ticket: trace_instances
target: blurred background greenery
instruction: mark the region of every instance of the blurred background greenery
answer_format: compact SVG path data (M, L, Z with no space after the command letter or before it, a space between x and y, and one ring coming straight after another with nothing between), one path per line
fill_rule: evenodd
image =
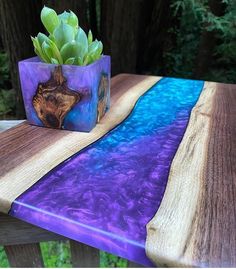
M58 241L56 242L46 242L40 243L41 250L45 267L48 268L71 268L72 266L71 261L70 246L68 241ZM102 251L100 251L100 267L105 268L114 268L112 267L126 268L127 266L127 260L121 258ZM9 264L4 249L0 245L0 268L8 268Z
M44 4L53 8L58 12L71 9L78 15L82 27L87 31L91 29L95 36L104 43L104 53L112 56L112 75L123 72L198 79L216 81L228 83L236 83L236 5L235 0L10 0L0 0L0 119L20 119L25 117L18 76L17 61L34 56L33 47L29 35L35 36L39 31L45 32L41 24L39 14ZM69 247L67 242L51 242L41 244L45 265L49 267L71 267ZM101 267L127 267L126 261L101 251ZM0 248L0 267L7 267L8 263L3 248Z
M20 119L25 117L18 75L17 61L34 56L32 43L29 35L35 36L39 31L45 32L41 23L39 14L44 4L53 8L58 12L71 9L78 15L81 26L87 31L91 29L95 37L103 41L105 54L110 54L112 58L112 75L123 72L210 80L231 83L236 83L236 4L234 0L120 0L24 0L0 0L0 119L16 118Z

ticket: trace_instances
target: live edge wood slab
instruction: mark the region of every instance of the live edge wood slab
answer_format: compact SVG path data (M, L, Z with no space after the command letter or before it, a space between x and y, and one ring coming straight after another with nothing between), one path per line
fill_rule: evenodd
M93 142L97 140L116 126L128 116L140 96L148 89L160 79L160 77L129 75L123 74L112 79L111 86L111 109L90 133L80 132L75 132L45 128L40 128L30 125L26 122L8 130L0 134L1 143L0 148L1 155L0 156L1 171L0 186L0 212L7 213L10 209L12 203L16 198L30 187L49 171L66 159ZM129 103L124 101L129 99Z
M205 82L196 103L192 108L186 129L171 163L165 193L159 207L155 205L156 213L147 225L147 235L145 249L148 257L157 265L167 266L236 267L236 104L236 85ZM6 213L11 209L12 204L16 198L28 189L56 166L85 147L96 141L125 120L132 110L138 99L152 86L161 79L160 77L142 76L122 74L112 79L111 92L111 109L91 133L79 133L64 131L60 131L32 126L25 123L0 134L1 143L0 148L1 155L0 160L1 173L0 182L0 211ZM168 80L163 82L163 88L168 92ZM177 82L176 86L183 87L182 82ZM176 95L176 102L181 102L178 95ZM170 133L170 138L174 135ZM163 145L168 148L168 144ZM150 204L151 209L154 204Z
M164 197L159 209L154 217L147 227L148 233L146 247L148 254L156 264L172 266L221 267L236 267L236 261L236 86L210 82L205 82L203 91L196 105L193 109L187 129L172 164Z

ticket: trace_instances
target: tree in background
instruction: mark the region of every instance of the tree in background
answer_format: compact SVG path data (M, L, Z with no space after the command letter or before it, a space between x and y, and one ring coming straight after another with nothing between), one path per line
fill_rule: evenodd
M36 35L39 29L41 29L39 18L40 18L39 13L40 11L39 6L37 1L28 0L24 0L24 4L23 6L22 1L14 0L9 1L5 0L0 0L0 29L2 42L5 49L8 55L10 62L10 74L11 78L12 86L16 93L16 115L18 119L24 117L24 113L23 102L19 84L18 69L17 63L21 60L29 57L33 55L34 53L32 45L30 38L30 35Z
M236 83L236 73L235 69L236 63L236 26L235 22L236 10L235 0L177 0L179 1L172 0L172 16L180 18L177 26L172 26L169 30L171 36L174 41L165 51L164 54L166 69L166 74L173 76L220 81Z
M16 93L16 114L17 118L24 116L22 100L18 77L17 61L34 56L30 35L34 36L39 31L44 32L39 19L39 14L44 4L53 8L58 12L71 9L79 16L81 26L88 31L90 27L95 36L104 42L104 54L110 54L112 58L112 75L123 72L137 73L214 80L220 80L224 82L236 82L235 60L236 48L236 27L235 23L236 11L235 0L123 0L24 0L24 6L22 0L0 0L0 33L3 45L9 57L12 85Z
M142 20L142 12L146 12L143 6L145 1L141 0L135 0L137 1L129 0L102 0L101 5L101 39L105 41L104 43L105 53L112 55L112 71L113 75L122 72L128 72L135 73L137 65L137 58L139 46L139 37L140 33L143 29Z

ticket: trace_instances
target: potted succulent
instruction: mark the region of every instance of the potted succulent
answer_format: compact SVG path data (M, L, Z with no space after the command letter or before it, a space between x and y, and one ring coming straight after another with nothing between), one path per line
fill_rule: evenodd
M40 33L32 39L35 51L37 57L30 58L19 62L19 71L22 91L27 119L32 124L40 126L79 131L89 132L103 116L109 107L110 99L110 57L102 54L103 48L102 42L97 40L93 40L93 36L90 30L87 35L79 25L77 16L72 11L63 13L58 15L52 8L44 7L41 12L41 20L49 34L48 36L42 33Z

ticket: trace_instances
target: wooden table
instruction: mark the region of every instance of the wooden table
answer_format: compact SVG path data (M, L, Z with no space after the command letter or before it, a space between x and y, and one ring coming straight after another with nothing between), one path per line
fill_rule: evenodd
M111 109L91 133L79 133L40 128L24 123L1 134L1 146L0 211L37 226L86 244L112 253L147 266L157 265L178 266L236 266L236 217L235 213L236 173L236 126L235 122L236 108L236 86L209 82L122 74L112 79Z
M22 268L35 267L44 267L44 264L39 243L41 242L54 241L64 241L69 240L70 245L71 259L72 266L75 268L98 268L100 263L100 255L99 250L84 244L56 234L40 228L15 218L3 213L0 213L0 246L4 246L8 261L11 267L18 267ZM0 133L22 123L25 120L0 120ZM142 266L128 260L127 267L131 268L142 267Z
M3 245L11 267L43 267L44 264L39 244L40 242L55 241L64 241L69 239L64 237L40 228L2 213L0 213L0 245ZM75 241L70 239L71 260L73 267L99 267L100 258L99 257L99 250ZM0 133L24 122L26 120L2 120L0 123ZM136 267L134 263L128 262L129 267Z

